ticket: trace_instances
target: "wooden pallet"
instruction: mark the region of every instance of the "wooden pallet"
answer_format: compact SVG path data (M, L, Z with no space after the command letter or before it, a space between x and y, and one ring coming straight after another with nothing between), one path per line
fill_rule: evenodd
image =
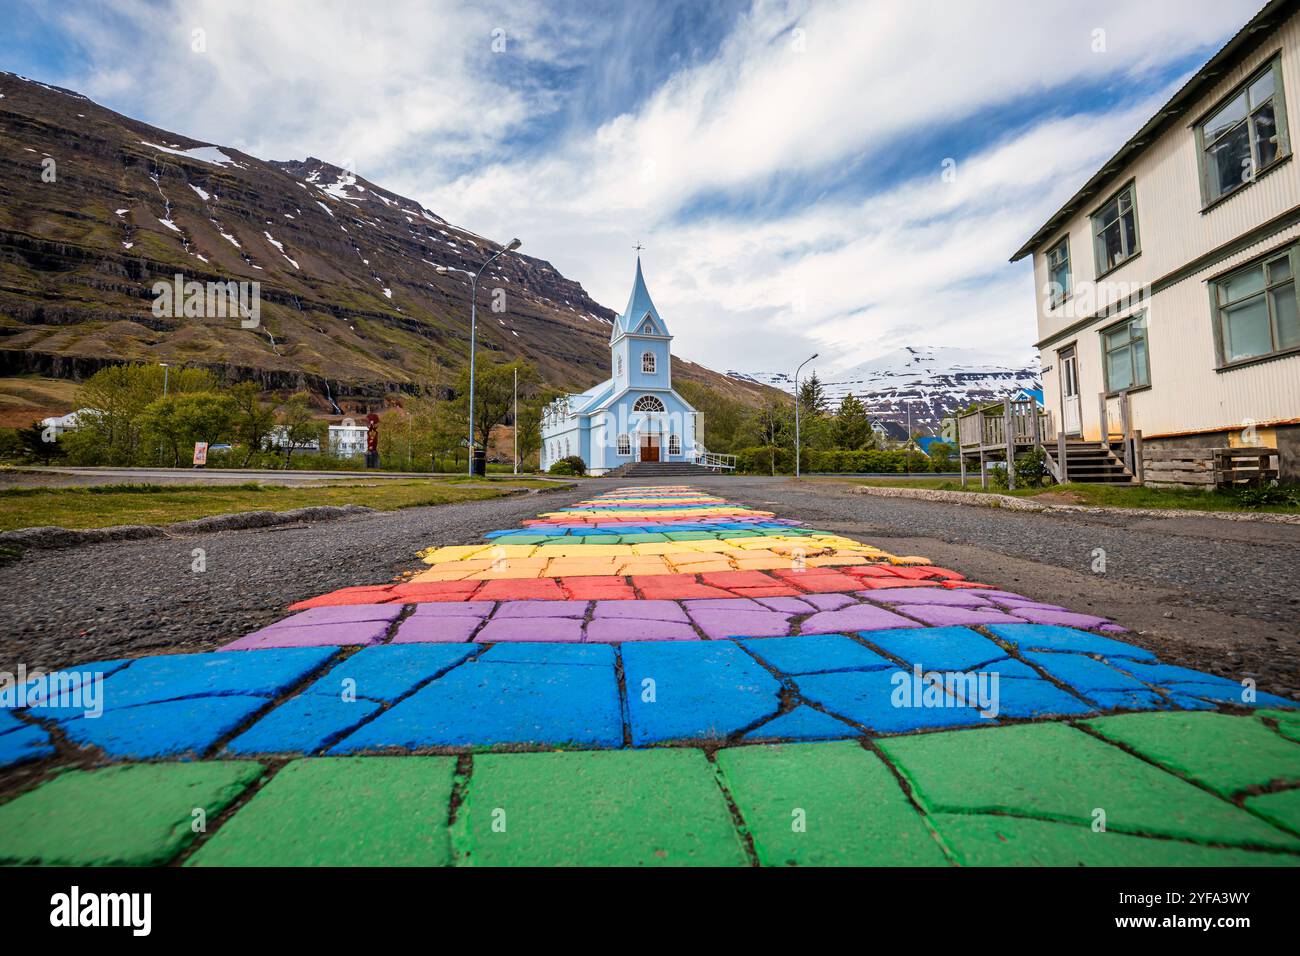
M1147 446L1143 449L1144 463L1144 484L1153 487L1177 487L1210 489L1262 483L1278 478L1277 450L1268 448L1154 448Z

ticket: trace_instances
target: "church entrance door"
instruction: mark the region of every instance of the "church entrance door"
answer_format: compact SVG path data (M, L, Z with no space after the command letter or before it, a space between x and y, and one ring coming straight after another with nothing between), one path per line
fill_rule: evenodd
M660 458L659 436L652 434L643 434L640 438L640 455L639 460L643 462L658 462Z

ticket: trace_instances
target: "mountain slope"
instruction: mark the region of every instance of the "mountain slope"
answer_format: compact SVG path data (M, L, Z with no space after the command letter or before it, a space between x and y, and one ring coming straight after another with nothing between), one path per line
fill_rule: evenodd
M974 402L994 402L1023 388L1041 389L1040 374L1036 361L1032 361L1019 368L1010 367L996 358L972 349L928 346L900 348L856 366L825 381L825 392L832 408L837 408L844 395L851 394L864 401L873 416L904 423L908 422L908 404L914 429L937 432L942 418ZM793 392L793 378L787 373L731 373L732 376Z
M132 120L70 92L0 72L0 373L80 378L113 361L172 362L210 367L232 380L254 379L267 388L308 388L331 399L364 407L389 393L445 389L468 356L469 278L499 246L347 171L318 160L267 162L229 148L212 146ZM518 253L501 257L479 281L479 347L534 362L551 385L581 390L608 376L608 327L615 314L543 260ZM153 315L152 284L177 275L199 282L260 281L261 326L246 330L237 319ZM760 402L764 389L677 359L674 372L748 404ZM504 290L505 311L491 310L495 289Z

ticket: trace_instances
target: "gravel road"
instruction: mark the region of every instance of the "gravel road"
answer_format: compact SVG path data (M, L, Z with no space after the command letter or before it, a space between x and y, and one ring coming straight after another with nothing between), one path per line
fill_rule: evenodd
M1139 640L1169 660L1237 676L1259 676L1261 689L1294 694L1300 687L1300 527L1188 517L1144 520L1125 517L1039 514L853 494L847 482L757 478L705 478L689 482L728 498L866 540L898 553L918 553L980 579L1076 609L1108 614L1137 632ZM33 551L0 570L0 586L13 603L0 644L0 669L57 667L125 654L210 649L282 616L287 603L340 587L385 581L416 565L415 551L432 544L473 543L486 530L516 526L520 520L623 484L680 483L674 480L590 480L576 488L453 505L402 510L319 524L99 545L61 551ZM206 571L190 570L196 547L206 553ZM1092 572L1097 548L1105 551L1105 574Z

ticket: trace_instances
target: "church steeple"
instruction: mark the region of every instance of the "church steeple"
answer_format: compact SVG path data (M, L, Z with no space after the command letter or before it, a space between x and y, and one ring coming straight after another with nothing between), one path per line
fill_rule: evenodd
M651 298L643 274L640 258L638 254L633 286L628 303L623 313L615 319L611 332L611 343L624 334L635 333L660 335L668 335L668 331L659 314ZM652 323L650 331L646 333L645 327L648 316Z

